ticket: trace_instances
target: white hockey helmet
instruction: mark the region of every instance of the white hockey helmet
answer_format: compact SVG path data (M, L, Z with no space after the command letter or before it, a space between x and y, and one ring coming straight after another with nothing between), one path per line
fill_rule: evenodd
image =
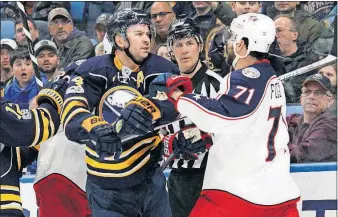
M233 42L235 54L236 54L236 58L234 61L233 65L236 64L239 58L245 58L251 51L255 51L263 53L268 53L269 49L271 45L275 39L276 32L274 23L272 19L266 15L254 13L248 13L239 16L232 21L230 29L231 38L228 41ZM235 52L236 44L243 38L247 38L249 42L248 50L246 56L240 56Z

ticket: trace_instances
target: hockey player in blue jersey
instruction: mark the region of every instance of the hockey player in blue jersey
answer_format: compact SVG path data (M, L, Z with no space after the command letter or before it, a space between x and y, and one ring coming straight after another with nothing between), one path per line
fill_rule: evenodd
M177 114L170 102L151 101L143 96L149 93L148 85L157 75L167 72L178 74L178 69L174 64L159 56L150 53L150 42L154 37L155 32L148 15L140 10L132 9L124 9L115 13L109 20L107 30L108 39L113 48L112 53L98 57L90 58L75 70L66 93L64 107L61 117L68 139L82 144L86 143L87 182L86 187L87 195L92 213L94 217L135 216L171 216L167 193L165 187L165 178L159 167L158 163L161 158L161 141L157 133L137 130L141 128L137 124L145 125L147 129L152 128L153 121L159 124L176 118ZM138 134L140 137L121 144L121 137ZM138 115L130 117L131 112ZM156 108L161 107L162 113ZM139 123L133 118L138 119Z

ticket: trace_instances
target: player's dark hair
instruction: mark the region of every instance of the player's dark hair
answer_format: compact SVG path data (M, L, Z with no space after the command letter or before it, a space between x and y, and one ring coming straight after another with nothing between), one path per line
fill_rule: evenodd
M13 66L13 65L15 61L15 60L19 59L26 60L31 60L30 55L28 51L29 50L23 49L18 49L10 53L10 64L12 68Z
M267 59L268 55L268 53L263 53L255 51L251 51L249 54L251 56L257 59L258 60ZM243 37L245 38L241 39L243 40L246 47L248 48L249 44L249 42L248 38Z

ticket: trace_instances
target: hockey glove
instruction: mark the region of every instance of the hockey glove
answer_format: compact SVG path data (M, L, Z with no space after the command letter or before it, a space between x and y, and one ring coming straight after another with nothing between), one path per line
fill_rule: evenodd
M114 156L114 159L117 160L119 159L122 152L122 147L120 139L114 131L113 126L108 123L101 118L97 116L93 116L84 120L82 123L82 126L88 134L89 138L89 142L95 146L97 154L99 155L99 159L102 160L108 156Z
M212 141L211 137L207 134L199 130L195 127L191 127L186 129L182 130L175 134L163 137L164 151L164 156L167 158L172 154L174 150L178 148L180 152L179 158L186 160L194 160L198 159L198 154L204 152L211 147Z
M183 92L183 94L187 93L191 93L193 90L192 82L191 82L190 78L189 78L185 76L179 76L168 73L164 74L161 74L150 83L149 91L150 95L150 96L155 97L157 96L158 92L165 92L168 98L168 100L174 103L174 101L171 97L172 93L177 89Z
M161 117L161 113L159 109L153 102L148 99L144 97L136 97L130 101L122 111L120 116L114 124L114 128L117 133L123 135L136 135L141 136L153 131L154 129L153 122Z
M43 103L47 103L53 105L56 109L58 113L59 114L60 114L63 107L63 97L65 93L68 86L68 82L63 79L61 79L54 82L52 82L48 83L45 88L41 90L35 99L38 105L42 105Z

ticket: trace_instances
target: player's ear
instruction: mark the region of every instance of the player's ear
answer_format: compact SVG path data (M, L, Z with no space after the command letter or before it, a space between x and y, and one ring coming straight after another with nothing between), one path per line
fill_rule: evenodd
M115 37L115 43L116 43L118 47L123 48L125 47L125 41L124 37L120 36L122 35L117 34Z

